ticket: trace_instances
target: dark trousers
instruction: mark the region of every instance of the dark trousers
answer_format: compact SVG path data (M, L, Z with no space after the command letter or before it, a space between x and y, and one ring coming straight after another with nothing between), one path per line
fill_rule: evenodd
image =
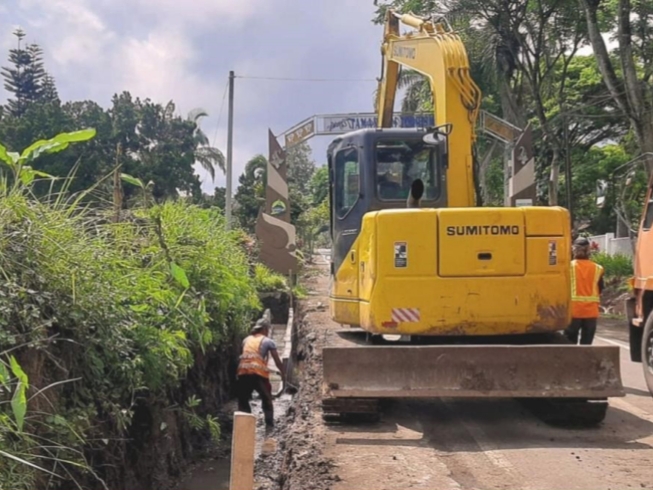
M577 344L578 342L579 332L580 334L580 345L591 345L597 328L597 318L573 318L570 326L565 330L565 334L572 343Z
M273 413L273 403L271 383L269 379L256 375L241 375L238 379L238 399L239 411L251 413L250 400L253 391L256 391L262 400L262 408L264 413L266 425L272 426L274 422Z

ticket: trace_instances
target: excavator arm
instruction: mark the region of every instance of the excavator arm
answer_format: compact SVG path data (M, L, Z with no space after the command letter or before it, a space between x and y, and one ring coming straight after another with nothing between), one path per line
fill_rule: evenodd
M476 135L474 130L480 109L481 91L470 76L469 62L464 45L457 34L453 33L444 22L435 22L420 18L412 14L399 14L392 10L387 11L382 48L383 62L383 71L377 94L377 114L379 128L391 128L395 100L398 84L400 67L410 68L423 75L429 80L433 98L434 116L437 127L450 124L452 128L448 143L449 163L447 174L448 207L468 207L476 205L472 148ZM399 32L401 23L413 28L412 32L403 35Z

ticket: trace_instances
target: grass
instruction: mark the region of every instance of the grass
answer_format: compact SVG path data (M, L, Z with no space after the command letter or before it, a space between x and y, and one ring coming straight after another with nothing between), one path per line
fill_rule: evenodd
M250 276L248 258L236 233L226 231L223 217L218 211L196 207L181 201L135 210L125 222L112 223L110 209L84 209L74 199L37 201L26 187L5 188L0 202L0 348L14 354L30 383L22 398L18 375L10 376L0 398L0 487L15 490L49 489L80 488L103 488L103 481L115 481L111 461L123 461L136 407L150 407L184 405L175 395L200 353L221 351L247 330L252 316L261 309L256 287L282 287L282 279L259 268L256 277ZM195 428L219 435L215 419L200 417L201 424L193 418ZM87 457L92 454L101 467L93 471L95 463Z
M288 283L285 277L279 274L274 272L264 265L262 264L256 264L254 269L255 283L257 291L262 292L268 292L289 291Z

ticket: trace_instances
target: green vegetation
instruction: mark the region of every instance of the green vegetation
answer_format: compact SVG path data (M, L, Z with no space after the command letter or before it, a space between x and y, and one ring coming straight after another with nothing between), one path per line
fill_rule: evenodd
M262 155L257 155L248 162L243 173L239 178L239 185L236 191L235 198L237 205L234 211L234 215L242 229L250 234L254 234L255 226L259 211L265 204L265 188L267 181L267 159Z
M328 173L326 166L318 168L311 158L310 149L307 144L299 144L289 150L286 158L291 218L291 222L296 226L298 241L298 257L310 256L316 246L328 246L330 237L327 232L329 228ZM262 155L257 155L248 162L243 173L240 177L235 199L237 204L234 214L243 230L253 235L259 211L265 204L265 190L267 183L267 159Z
M207 114L199 108L185 117L175 115L175 103L161 105L123 93L115 96L108 111L91 101L61 103L53 80L43 68L40 46L21 44L25 34L17 30L18 46L10 52L10 66L1 71L10 97L7 106L0 106L0 280L0 487L14 490L123 487L130 471L138 485L149 488L157 468L177 465L190 455L188 448L168 447L198 437L220 440L222 427L216 415L229 391L238 343L262 308L258 293L288 288L283 278L257 265L255 244L242 230L226 231L223 214L225 190L217 187L213 196L203 195L193 165L197 163L213 177L216 169L225 170L221 151L210 146L198 123Z
M292 292L294 296L298 299L304 299L308 297L308 289L302 284L300 283L298 284L292 288Z
M607 280L617 279L622 280L631 277L634 273L632 260L629 256L621 254L610 255L605 253L596 253L592 255L592 260L604 267L604 273Z
M573 206L575 228L586 227L593 235L617 231L618 236L628 236L627 229L638 227L648 174L653 173L653 159L640 159L636 165L627 165L635 157L653 151L653 71L653 12L649 2L617 2L582 0L578 2L561 2L554 0L374 0L377 9L373 22L381 24L388 8L446 20L461 37L469 56L471 74L483 93L482 108L521 128L533 125L539 204ZM485 205L503 205L504 147L481 133L476 145L480 187ZM407 110L433 110L433 99L427 80L416 72L406 69L401 71L400 86L406 90L402 106ZM601 208L596 205L597 181L604 181L608 188ZM567 200L566 161L571 169L571 203ZM609 48L605 43L618 27L620 33ZM592 54L580 54L582 49L590 47ZM620 230L613 229L618 221Z
M215 354L245 333L253 316L261 310L256 285L266 290L279 286L277 276L257 272L255 277L250 276L250 259L239 232L226 232L224 218L217 208L202 209L183 200L132 209L125 220L114 223L112 207L81 205L94 190L77 195L51 193L37 200L33 187L52 179L26 165L39 156L66 149L71 142L91 139L96 131L86 130L37 142L17 156L0 147L0 158L5 164L0 191L0 332L0 344L7 355L0 366L0 382L4 387L0 412L0 482L6 489L69 488L73 479L85 488L98 488L100 479L110 482L118 478L108 461L124 458L127 437L135 437L133 422L137 410L155 413L178 404L181 416L192 429L205 429L215 438L220 434L216 419L197 415L198 398L182 399L178 391L199 355ZM124 174L123 179L148 190L139 180Z
M195 173L194 164L200 165L213 178L217 169L224 170L224 156L220 150L209 145L208 139L201 129L200 122L207 114L201 109L195 109L185 117L175 114L176 106L172 101L162 105L133 96L127 91L114 95L109 108L103 108L92 100L63 102L58 97L54 80L43 67L41 48L33 43L23 47L24 32L19 30L14 33L18 39L17 47L10 51L8 66L1 69L9 99L5 107L0 106L0 141L11 151L18 151L35 141L49 138L59 133L73 132L86 127L94 127L98 135L89 144L73 148L61 154L44 156L34 163L34 169L63 179L76 169L74 177L66 184L70 192L80 192L97 185L95 193L86 195L84 199L98 202L110 200L113 191L111 179L104 179L118 166L124 172L147 182L153 182L152 197L158 202L179 197L182 192L190 196L193 202L216 207L220 204L219 193L214 196L203 195L200 186L200 179ZM54 182L43 182L31 189L35 195L42 196L54 190L58 191L64 180ZM129 206L138 189L125 187L124 207Z
M270 270L269 268L262 264L255 264L255 281L257 292L271 292L284 291L288 289L287 281L285 277Z

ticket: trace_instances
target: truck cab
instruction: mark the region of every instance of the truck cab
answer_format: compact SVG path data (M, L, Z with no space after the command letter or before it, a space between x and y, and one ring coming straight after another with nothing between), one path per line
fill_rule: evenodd
M629 327L630 353L632 361L642 363L644 376L649 390L653 396L653 314L653 253L653 179L650 179L649 184L641 218L634 260L634 276L631 280L632 295L626 300L626 309Z

